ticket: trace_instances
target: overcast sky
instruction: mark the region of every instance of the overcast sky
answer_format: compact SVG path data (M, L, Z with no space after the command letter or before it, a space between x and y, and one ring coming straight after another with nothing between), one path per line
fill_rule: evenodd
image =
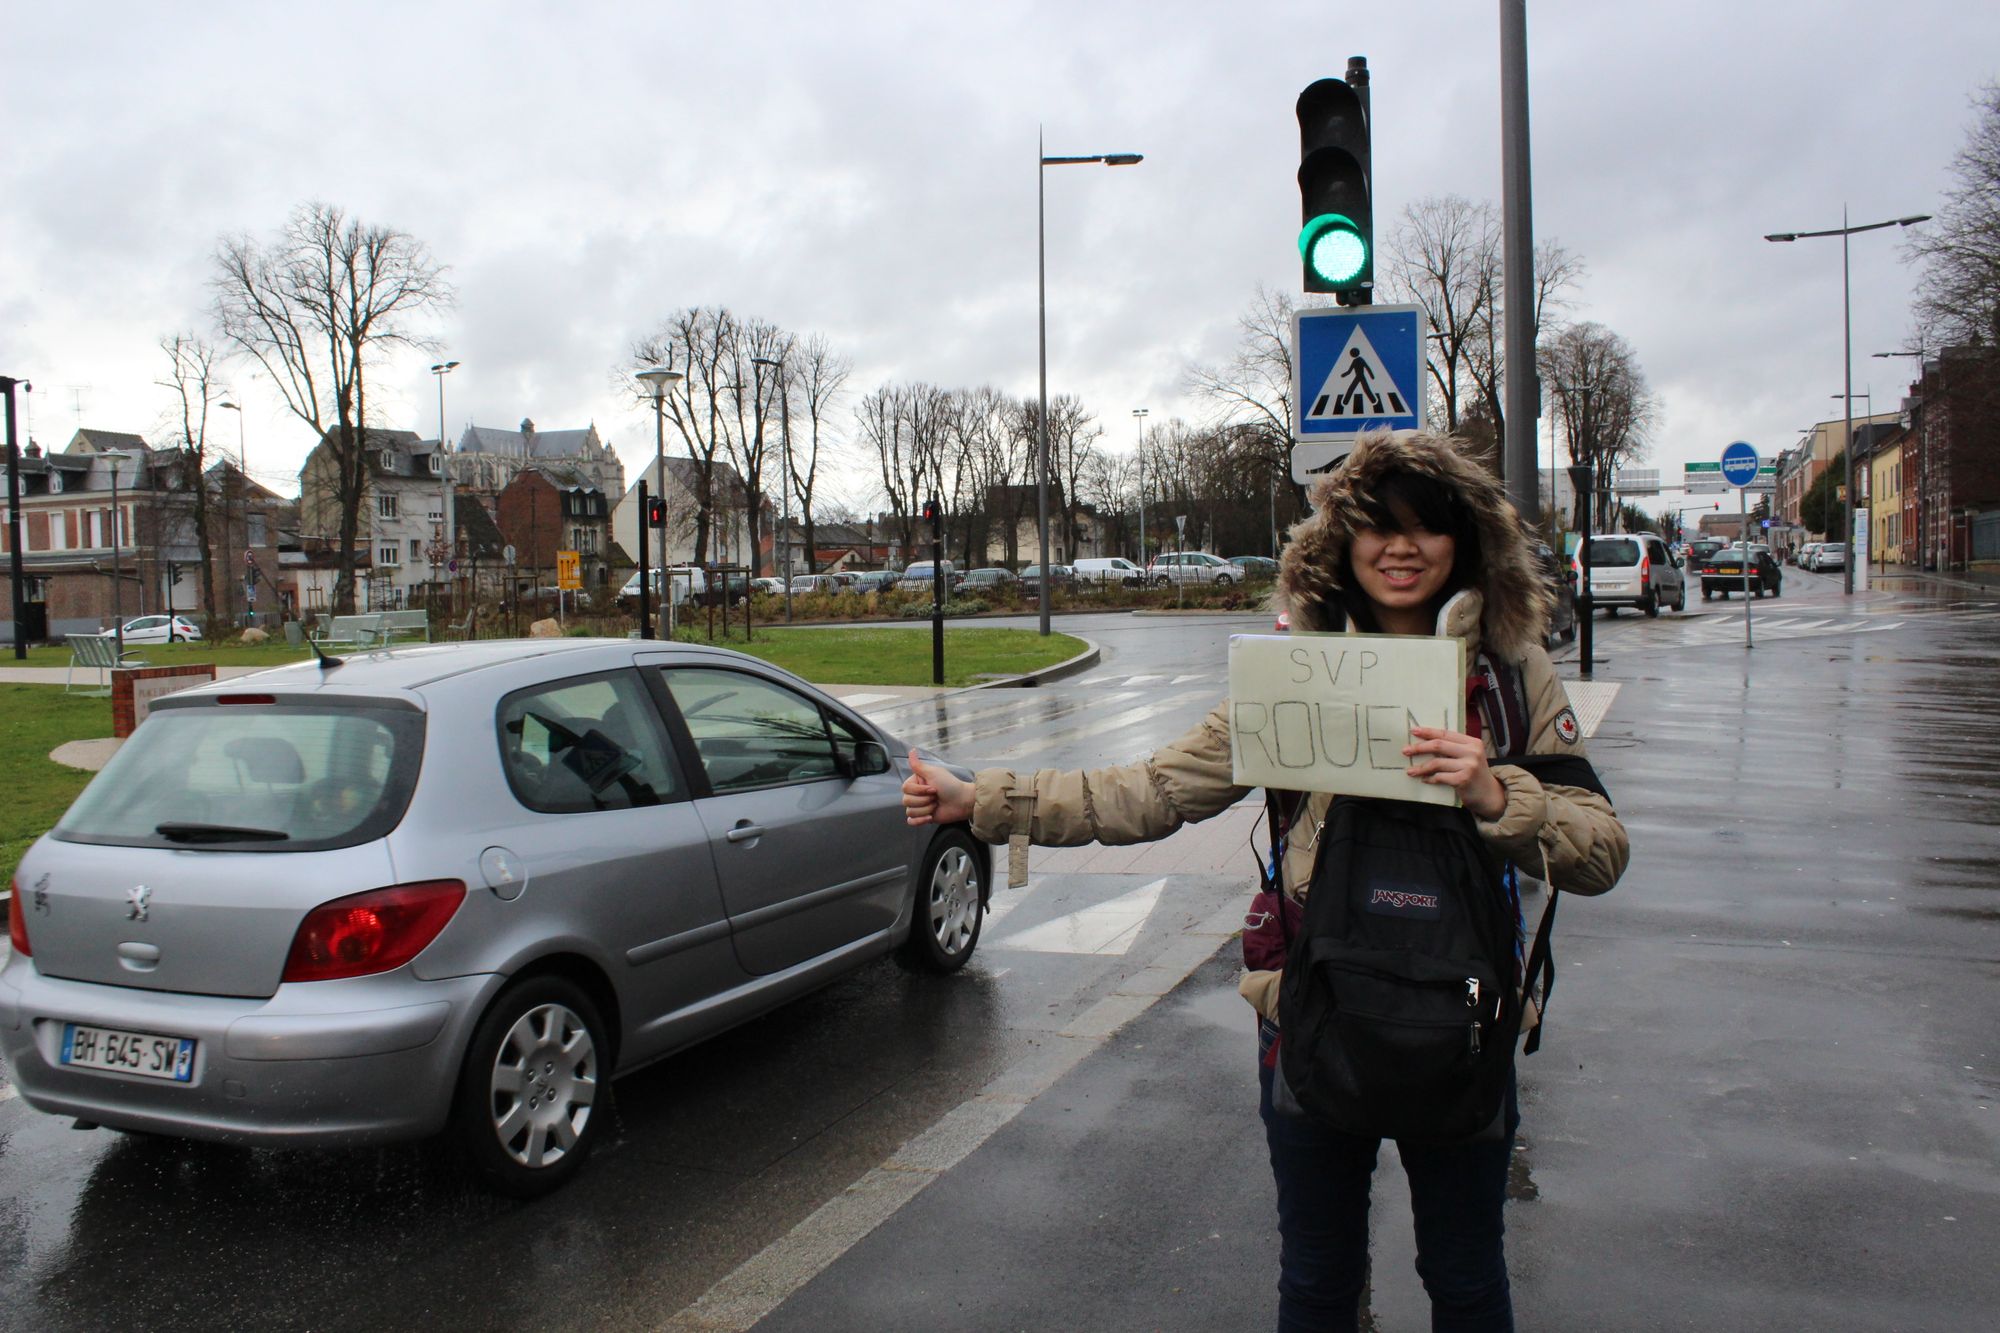
M418 236L447 267L459 301L434 324L444 357L463 362L447 383L448 435L479 425L597 426L632 468L651 455L653 424L614 389L613 370L671 309L713 303L829 338L855 361L854 397L891 379L1035 391L1035 134L1043 126L1050 154L1145 153L1139 167L1048 170L1050 389L1080 394L1118 448L1131 447L1135 406L1160 421L1203 412L1183 387L1188 362L1224 358L1257 285L1298 291L1295 96L1360 53L1372 66L1377 228L1416 198L1447 192L1500 202L1498 28L1493 0L1414 3L788 4L406 3L21 6L9 19L0 103L0 371L33 380L32 433L57 449L83 424L154 434L166 404L162 334L209 330L207 285L221 234L271 235L298 203L320 199ZM1934 210L1980 85L2000 75L2000 6L1953 3L1550 3L1528 6L1535 226L1588 264L1571 317L1599 320L1628 339L1665 407L1652 458L1668 472L1745 438L1769 456L1841 406L1841 270L1838 239L1771 246L1761 235ZM1852 250L1854 385L1893 409L1911 364L1869 356L1908 345L1911 278L1893 231L1855 238ZM253 474L289 492L312 436L244 366L233 368ZM435 436L439 413L427 355L376 372L375 420Z

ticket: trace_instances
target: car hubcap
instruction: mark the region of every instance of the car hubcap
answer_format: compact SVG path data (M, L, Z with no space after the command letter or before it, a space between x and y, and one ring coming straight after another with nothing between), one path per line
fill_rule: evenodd
M505 1152L518 1164L534 1170L552 1165L574 1149L591 1115L597 1079L596 1054L589 1032L577 1014L559 1003L541 1004L521 1015L501 1041L491 1081L491 1112L494 1129Z
M979 888L974 860L962 847L946 848L934 869L929 892L929 912L934 937L946 955L956 955L969 944L977 923L979 907Z

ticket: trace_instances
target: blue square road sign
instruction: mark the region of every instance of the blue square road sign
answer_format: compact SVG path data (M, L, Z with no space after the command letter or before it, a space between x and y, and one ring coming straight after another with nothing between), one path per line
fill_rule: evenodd
M1407 305L1301 309L1294 313L1292 408L1296 441L1334 441L1374 429L1419 429L1423 425L1425 385L1422 350L1427 324L1418 306Z

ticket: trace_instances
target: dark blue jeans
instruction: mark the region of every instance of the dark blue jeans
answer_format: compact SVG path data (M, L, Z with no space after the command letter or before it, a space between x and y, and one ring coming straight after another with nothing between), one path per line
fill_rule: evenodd
M1381 1141L1340 1133L1311 1119L1276 1113L1272 1105L1272 1071L1260 1057L1261 1112L1275 1178L1282 1245L1278 1327L1281 1333L1320 1333L1357 1328L1359 1300L1368 1276L1369 1189ZM1513 1137L1519 1123L1517 1098L1510 1082L1504 1136L1498 1141L1439 1145L1397 1142L1409 1182L1417 1243L1416 1267L1432 1303L1432 1328L1439 1333L1484 1333L1513 1330L1510 1288L1504 1259L1502 1212ZM1260 1056L1270 1041L1269 1030L1260 1035Z

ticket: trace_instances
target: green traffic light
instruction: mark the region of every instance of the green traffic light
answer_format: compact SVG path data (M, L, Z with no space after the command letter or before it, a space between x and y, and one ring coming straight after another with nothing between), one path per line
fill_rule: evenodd
M1314 217L1301 231L1298 244L1302 257L1317 276L1331 284L1343 284L1355 281L1365 272L1368 264L1368 242L1354 222L1343 215L1330 213Z

